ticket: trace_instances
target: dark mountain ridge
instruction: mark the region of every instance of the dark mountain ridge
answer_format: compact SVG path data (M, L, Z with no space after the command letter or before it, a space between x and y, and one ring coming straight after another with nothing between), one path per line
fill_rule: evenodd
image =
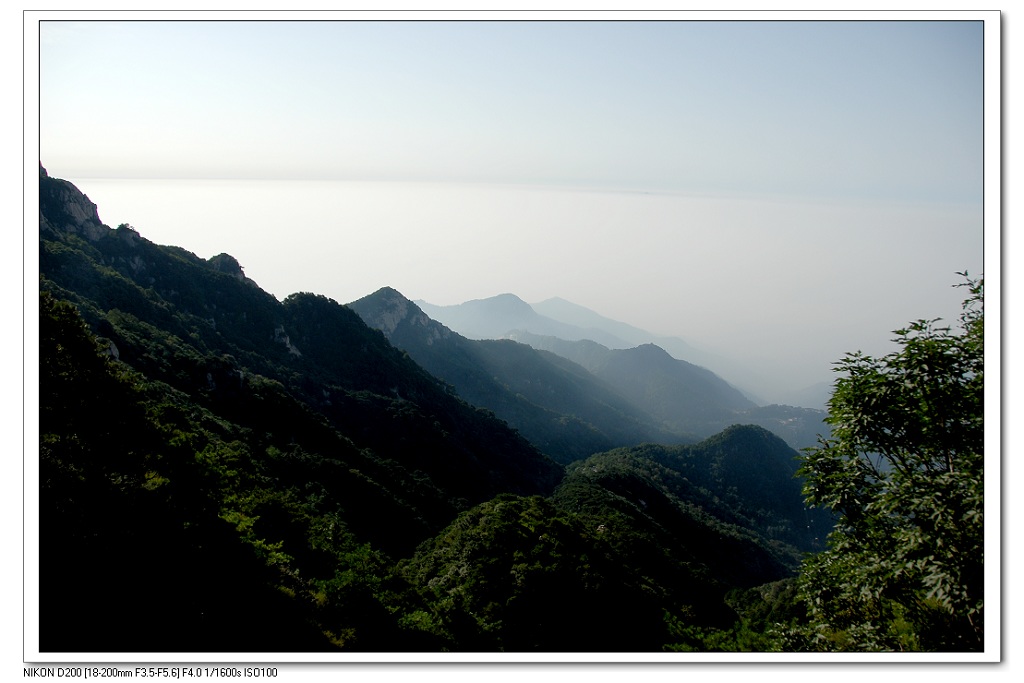
M827 522L790 495L799 484L791 478L796 453L768 431L752 426L736 426L716 437L691 446L643 446L613 450L571 464L563 481L550 498L500 496L463 514L399 567L402 574L427 589L422 592L429 605L450 611L452 622L466 624L471 649L492 650L638 651L651 649L651 643L672 644L680 624L700 623L707 628L728 628L736 616L722 605L736 592L790 577L803 551L820 546L815 534L827 532ZM775 498L768 492L775 482L783 484Z
M415 302L421 311L451 330L476 340L508 338L561 356L584 367L652 418L665 431L699 437L708 436L734 423L747 422L762 425L786 439L795 449L817 445L817 434L828 431L822 421L826 411L770 404L760 409L750 393L723 379L721 374L747 378L753 386L763 382L741 363L698 350L677 337L661 337L600 315L577 304L555 298L532 305L509 293L452 306L435 306L423 301ZM821 402L820 395L807 397L815 406ZM651 347L664 351L654 355ZM644 346L644 351L632 350Z
M755 406L753 402L708 370L674 358L653 343L626 349L609 349L590 340L568 341L515 330L510 334L511 338L564 357L579 364L606 382L658 420L668 429L693 433L704 436L717 432L726 424L734 423L739 414Z
M417 304L429 315L455 331L474 339L505 338L513 331L525 331L535 335L556 337L568 341L593 340L610 349L626 349L645 344L652 343L666 350L672 357L710 370L737 388L754 403L766 403L759 394L777 395L777 388L767 382L758 368L749 366L745 358L728 357L696 347L680 337L659 335L601 315L587 308L557 297L529 304L510 293L448 306L438 306L417 300Z
M597 454L563 469L490 411L473 407L350 309L324 296L301 292L279 301L256 286L230 254L203 259L181 248L155 245L129 226L105 227L95 206L70 183L51 178L40 168L40 596L40 648L48 652L237 652L260 651L659 650L677 639L681 626L727 627L737 616L724 600L729 591L789 575L803 538L788 533L805 519L792 493L791 472L770 456L773 442L744 427L692 446L643 446ZM567 417L564 395L597 394L595 380L570 362L508 340L469 345L390 290L382 293L377 322L389 335L465 359L466 376L489 388L499 384L524 407ZM526 397L536 388L555 397L546 409ZM635 622L624 636L618 633L622 616ZM167 619L161 605L174 605L175 619ZM737 470L754 483L729 478Z
M610 349L590 340L569 341L516 330L509 334L510 338L564 357L587 369L661 422L665 429L684 430L702 437L711 436L734 424L754 424L764 427L782 438L792 447L797 449L816 445L819 435L827 436L830 432L824 421L826 411L779 405L758 406L733 387L708 370L674 358L655 344L646 344L629 349Z
M83 481L55 474L55 500L84 497L87 490L103 491L108 475L119 481L173 482L150 488L117 490L108 497L124 504L117 517L130 518L140 514L136 497L157 499L178 489L182 518L169 524L203 524L213 535L239 524L244 554L275 546L300 519L320 520L336 529L344 548L367 543L388 553L408 554L460 511L503 492L525 495L550 493L563 470L500 420L463 402L347 308L325 297L298 293L280 302L250 281L232 257L221 254L206 261L180 248L155 245L126 224L114 229L102 224L94 205L72 185L40 170L40 291L57 302L56 316L66 301L96 336L114 374L132 372L123 380L137 387L106 407L115 414L141 402L147 408L114 436L96 437L95 454L122 449L136 474L97 475ZM68 522L56 509L41 516L42 533L81 549L80 563L109 564L92 540L120 533L88 511L77 513L85 521L80 535L67 539ZM64 434L71 415L54 413L53 440L41 456L61 473L85 457ZM46 644L54 649L79 650L89 630L61 631L56 614L46 613ZM43 569L46 584L80 586L79 596L97 592L80 584L69 565L49 563ZM146 633L112 629L143 650L157 650L169 643L199 649L186 633L154 647ZM293 540L285 547L281 567L311 571L305 542ZM90 383L60 381L56 395L89 393ZM222 614L215 594L205 594L195 610ZM134 437L148 432L156 441L147 453L138 453ZM150 540L141 529L125 542L125 551ZM227 631L215 650L238 649ZM62 336L79 334L73 320L57 328ZM58 338L53 349L57 361L68 351L66 342ZM73 428L80 435L97 431L99 424ZM297 528L310 535L318 522L305 522ZM98 587L109 585L101 576L89 575ZM207 486L233 491L227 499ZM162 443L159 433L181 434ZM278 586L293 593L298 589L287 582Z
M519 329L528 329L537 333L568 339L593 339L612 347L622 347L630 345L614 335L597 328L584 328L540 314L529 304L513 294L507 293L484 299L474 300L451 306L438 306L422 300L415 300L416 305L430 317L468 338L476 340L505 338L509 331Z
M224 253L205 261L181 249L154 245L125 224L115 229L95 225L96 213L74 226L60 222L76 216L87 198L74 196L70 184L41 175L41 288L69 294L86 319L114 342L122 359L184 391L205 391L215 400L219 391L215 375L260 375L280 382L287 391L319 410L359 444L379 448L396 439L393 429L370 430L358 414L371 403L354 397L369 392L382 404L426 407L421 419L435 421L445 432L445 460L463 460L462 465L437 465L445 470L461 468L510 476L508 484L522 492L540 493L557 481L559 469L501 423L453 397L446 387L369 328L353 311L323 296L305 293L291 295L281 303L246 277L235 259ZM152 326L170 333L185 345L182 354L194 360L191 373L178 368L170 374L160 360L132 338L149 334ZM489 435L482 441L466 442L467 431L454 426L476 422ZM502 489L480 490L480 480L460 493L470 499L492 495ZM494 444L506 444L510 450L503 453ZM395 458L408 458L401 451L393 451ZM417 468L426 461L408 463Z
M348 305L371 327L381 330L392 344L408 352L415 361L434 375L451 384L461 397L473 404L492 410L553 459L564 464L610 448L650 441L677 443L695 440L683 434L660 428L642 411L583 368L554 354L549 354L509 340L470 340L431 319L415 304L393 289L385 288Z
M681 338L656 335L626 323L605 317L587 308L558 297L554 297L543 301L530 304L537 313L560 322L573 325L584 330L602 331L620 340L622 344L610 344L603 342L595 336L585 337L612 348L629 348L649 343L655 344L666 350L673 357L699 366L706 367L723 363L724 359L700 350Z

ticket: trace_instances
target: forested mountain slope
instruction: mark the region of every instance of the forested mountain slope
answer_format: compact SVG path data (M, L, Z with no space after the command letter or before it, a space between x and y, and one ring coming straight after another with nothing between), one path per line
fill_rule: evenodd
M544 491L559 479L559 469L501 423L450 395L448 389L366 325L351 310L323 296L301 293L280 302L247 279L235 259L223 254L205 261L179 248L154 245L126 225L113 230L94 226L87 237L66 222L60 229L60 204L47 189L62 181L42 177L41 181L41 288L78 304L84 318L113 343L121 360L174 387L230 408L236 389L254 375L279 382L290 395L316 409L356 444L380 451L432 476L448 476L453 471L485 475L471 484L452 483L455 493L473 498L506 489L529 494ZM415 439L419 448L409 452L402 441Z
M688 624L707 629L729 629L738 616L728 601L740 591L792 576L803 550L817 549L828 530L828 516L805 509L799 495L799 483L792 479L795 453L776 437L758 427L744 426L691 446L647 446L619 449L570 464L564 480L550 499L502 496L468 511L401 565L401 571L451 628L464 633L463 646L478 650L656 651L679 641Z
M580 337L598 342L610 348L630 348L648 343L652 343L664 349L675 358L703 367L713 369L718 375L722 374L718 367L723 366L729 367L729 360L694 347L686 341L678 337L668 337L657 335L628 324L605 317L587 308L563 299L557 297L529 304L537 313L563 323L575 325L582 329L603 331L622 341L617 345L610 345L597 336ZM572 337L562 337L571 341Z
M781 405L758 406L709 370L674 358L658 346L649 344L627 349L610 349L591 340L571 341L518 330L510 333L509 337L540 350L546 350L581 365L643 409L666 429L686 431L702 437L710 436L734 424L756 424L764 427L782 438L793 448L803 448L817 445L819 435L828 436L830 427L824 423L825 411Z
M720 430L722 421L732 424L734 415L755 406L753 402L708 370L674 358L662 349L650 343L627 349L611 349L590 340L568 341L552 337L545 337L522 331L514 331L509 337L540 349L547 350L578 363L598 377L607 382L659 420L666 428L689 431L705 436Z
M180 248L155 245L126 224L113 229L101 224L96 207L70 184L40 172L40 249L39 638L44 652L453 651L526 651L659 650L693 640L693 629L726 629L737 617L730 594L793 574L807 524L784 444L755 428L741 427L693 446L646 446L593 455L564 469L491 412L471 406L348 308L322 296L299 293L279 302L246 277L237 261L224 254L205 260ZM498 343L549 363L544 380L552 391L594 391L567 364L508 341ZM504 346L453 346L475 363L467 376L482 378L509 359Z
M560 357L508 340L470 340L431 319L415 304L393 289L386 288L348 305L359 314L368 325L383 332L391 343L409 353L414 360L434 375L451 384L461 397L473 404L492 410L553 459L564 464L611 448L645 442L681 443L696 439L657 426L654 419L583 368Z
M563 470L499 420L463 402L348 309L324 297L299 293L280 303L245 277L235 260L225 254L205 261L179 248L154 245L126 225L113 230L101 224L95 207L69 183L40 174L40 258L41 318L54 317L62 322L45 328L43 366L67 367L43 399L42 412L53 420L43 425L42 470L61 473L41 484L56 487L40 519L43 537L72 533L82 549L74 562L42 562L43 583L86 598L98 592L75 568L83 564L108 567L99 538L122 538L121 519L145 522L164 496L179 503L172 527L205 528L211 535L226 534L243 543L245 569L237 581L254 583L275 596L284 591L315 632L332 632L335 640L370 647L358 628L316 623L304 603L317 598L345 568L344 553L407 553L464 509L500 493L545 494L561 479ZM208 642L190 632L168 634L127 627L112 629L139 648L236 649L238 633L229 628ZM75 649L98 632L72 628L44 610L44 644L54 649ZM94 383L67 354L72 347L117 389L118 400L89 402ZM63 507L63 501L101 500L111 485L122 494L110 497L119 513L113 516ZM193 617L214 612L224 594L214 590L192 599ZM162 542L158 524L150 536L140 529L122 550ZM188 547L197 563L210 543L200 538ZM231 579L206 562L212 584ZM124 592L102 577L92 577L115 593ZM127 423L114 429L107 416L123 418ZM100 334L98 361L90 338ZM91 332L76 322L80 313ZM67 400L76 407L58 409Z

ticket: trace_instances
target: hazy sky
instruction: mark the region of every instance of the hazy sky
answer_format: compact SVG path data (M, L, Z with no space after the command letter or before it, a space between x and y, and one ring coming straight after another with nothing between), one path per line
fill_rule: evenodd
M382 179L503 182L703 192L978 202L981 198L982 24L967 22L432 22L45 22L41 31L41 126L43 159L74 177L222 177Z
M531 302L559 295L623 321L763 362L794 383L828 378L827 364L849 349L878 352L892 329L914 318L955 315L962 292L951 289L957 270L983 271L983 24L977 21L479 22L46 22L40 29L40 158L51 174L81 184L109 225L129 222L154 241L182 246L204 257L229 251L259 284L281 298L296 290L315 290L345 303L389 284L411 297L445 305L510 291ZM348 183L238 183L239 179L344 181ZM234 179L211 184L152 182L156 179ZM131 185L101 179L145 179Z

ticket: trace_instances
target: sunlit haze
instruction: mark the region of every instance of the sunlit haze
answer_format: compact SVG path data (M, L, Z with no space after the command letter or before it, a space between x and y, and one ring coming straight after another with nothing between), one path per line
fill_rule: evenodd
M411 298L447 305L510 292L531 303L558 296L605 315L756 367L764 379L758 394L777 401L806 386L830 380L830 364L848 351L886 352L892 330L915 318L957 317L959 271L983 273L983 23L964 21L599 21L163 22L43 21L40 30L40 161L52 176L72 181L96 203L106 224L130 223L148 240L183 247L205 258L225 251L239 259L247 275L280 299L296 291L314 291L346 303L389 285Z

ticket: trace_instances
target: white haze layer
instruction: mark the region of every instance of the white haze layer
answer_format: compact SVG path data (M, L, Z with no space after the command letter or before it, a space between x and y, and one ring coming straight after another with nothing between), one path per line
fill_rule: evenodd
M204 259L224 251L238 258L248 276L279 299L298 291L316 292L345 304L389 285L409 298L444 305L510 292L531 303L558 296L602 314L661 335L675 335L742 367L750 389L763 401L794 403L800 389L832 379L831 364L850 350L878 354L891 350L891 331L915 319L941 317L955 323L963 295L956 271L982 274L982 219L979 205L850 203L601 191L489 185L226 180L106 180L69 178L96 203L106 225L129 223L150 241L183 247Z

